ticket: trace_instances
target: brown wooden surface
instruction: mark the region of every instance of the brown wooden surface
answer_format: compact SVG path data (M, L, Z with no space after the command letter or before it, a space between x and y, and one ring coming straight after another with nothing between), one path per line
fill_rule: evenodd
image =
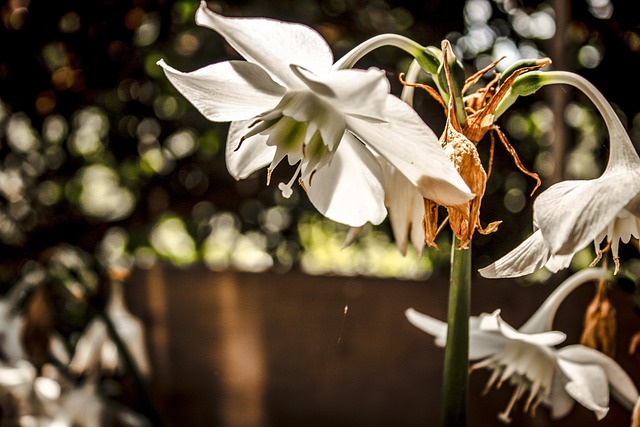
M432 338L410 325L404 317L403 311L410 306L441 319L446 315L446 281L434 279L422 282L336 277L314 277L295 272L284 274L216 273L200 267L183 270L157 266L148 271L135 271L127 288L128 305L146 324L151 357L154 368L152 384L153 397L168 426L280 427L289 426L438 426L439 397L443 351L434 345ZM513 281L473 280L472 314L502 308L503 318L515 327L520 326L554 288L550 284L524 288ZM550 423L547 409L541 407L534 418L522 413L522 403L513 410L514 426L622 426L630 424L628 412L613 401L610 414L598 423L592 413L577 405L569 418ZM512 393L510 385L481 397L489 372L479 371L471 375L471 426L500 426L496 415L505 408ZM640 376L640 358L627 356L625 347L630 335L640 328L638 318L624 295L616 291L613 295L619 314L619 356L624 367L636 381ZM582 314L594 288L587 284L570 296L562 306L556 326L569 334L567 345L579 340Z

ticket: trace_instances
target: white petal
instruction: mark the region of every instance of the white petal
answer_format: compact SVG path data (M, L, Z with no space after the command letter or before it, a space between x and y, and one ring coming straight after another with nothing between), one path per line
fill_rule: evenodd
M414 186L396 169L383 159L379 159L384 172L385 202L389 212L389 219L396 242L402 254L406 254L409 234L417 253L421 254L425 244L424 233L422 226L422 220L424 212L424 207L423 198Z
M230 61L213 64L189 73L184 73L176 70L161 60L157 63L162 67L169 81L209 120L222 122L249 119L273 108L277 105L285 92L285 88L274 82L264 70L258 66L244 61Z
M570 380L565 386L565 391L579 403L596 414L598 420L602 419L607 413L609 409L609 389L605 373L598 365L585 365L564 360L560 356L557 363L562 371Z
M433 336L441 341L446 339L447 329L447 323L436 319L430 316L421 313L412 308L410 308L405 311L405 315L410 323L419 329Z
M293 92L287 95L283 101L281 108L282 114L299 122L309 122L309 127L307 130L307 135L312 137L316 130L319 131L324 143L330 151L333 151L342 138L346 129L345 120L343 112L337 109L332 105L323 100L311 91L306 90L299 92Z
M473 195L443 151L437 138L431 129L424 123L413 109L396 97L388 95L384 104L386 123L373 123L351 116L347 116L347 129L351 131L374 151L378 153L401 172L411 183L417 187L423 197L442 205L452 205L461 204L471 199Z
M500 352L508 342L504 337L499 334L493 333L488 333L481 331L470 329L469 342L469 359L472 360L482 359Z
M571 253L567 255L555 255L551 256L547 262L545 263L544 267L548 269L550 272L555 273L561 270L569 267L573 258L576 253Z
M227 167L231 175L237 180L246 178L254 172L270 164L276 153L276 147L267 145L268 136L260 135L256 135L249 138L240 143L240 139L249 131L248 127L252 121L240 121L236 122L232 122L229 129L226 146L226 161Z
M538 230L513 250L492 264L479 270L479 273L486 278L509 278L523 276L535 272L545 264L549 258L549 252L543 239L541 231Z
M345 113L384 121L384 102L390 91L390 86L384 71L373 68L366 70L353 69L333 71L329 73L317 76L299 67L292 67L298 76L313 92L331 100L332 104Z
M196 24L212 29L222 35L228 43L246 59L261 66L270 74L272 78L288 87L294 87L299 86L299 82L288 65L293 64L301 66L317 74L321 74L329 71L333 62L333 55L327 43L320 34L305 25L283 22L275 20L262 18L245 18L225 17L215 13L208 9L204 0L196 14Z
M612 395L624 406L629 410L632 410L639 396L638 391L634 383L626 372L614 360L602 353L594 349L580 345L573 345L561 349L558 353L562 359L571 361L577 363L598 365L605 372L612 389Z
M507 341L501 335L486 333L478 330L474 327L476 318L470 318L469 351L469 356L470 360L480 359L494 354L502 349ZM443 322L432 317L421 313L409 307L404 313L411 324L434 337L436 345L443 347L446 345L447 331L447 323Z
M522 333L513 328L502 319L499 314L499 309L490 314L484 313L480 316L479 330L486 332L498 332L508 339L524 342L539 346L554 346L562 342L567 338L565 333L558 331L549 331L537 333Z
M608 225L614 220L616 216L632 198L636 196L640 187L640 177L631 170L619 170L602 176L598 179L585 181L564 181L552 186L541 194L534 203L534 219L538 225L552 254L566 255L577 252L585 247Z
M77 374L86 373L95 373L99 367L100 361L100 350L108 339L106 327L103 321L95 319L88 324L76 345L72 359L69 366L70 371Z
M640 217L640 194L637 194L625 207L625 209L637 217Z
M417 253L421 256L425 245L425 237L424 230L422 226L423 216L424 218L424 201L421 195L416 190L411 203L412 209L412 214L410 234L410 240Z
M576 401L564 390L565 380L566 376L562 372L559 367L556 367L553 377L549 396L544 399L544 403L550 407L551 411L551 419L555 420L566 417L574 407Z
M357 227L350 227L345 238L345 240L342 247L345 248L350 246L358 237L364 228L364 226L361 226Z
M310 200L319 212L330 219L354 227L361 226L368 222L376 225L382 222L386 216L386 210L384 206L384 199L383 180L381 168L371 152L352 136L346 133L328 165L318 168L316 173L312 175L310 181L305 177L305 186Z

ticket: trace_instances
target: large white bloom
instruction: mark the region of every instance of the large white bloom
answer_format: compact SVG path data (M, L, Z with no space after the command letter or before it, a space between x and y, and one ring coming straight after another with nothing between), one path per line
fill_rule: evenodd
M306 26L260 18L231 18L212 13L203 1L196 15L196 22L219 33L247 61L226 61L213 64L189 73L182 73L159 61L169 80L204 116L213 121L231 121L226 148L227 168L236 179L244 178L268 164L269 174L286 156L290 165L299 165L290 182L278 185L285 197L291 194L293 184L299 175L313 205L328 218L353 226L360 226L368 222L379 224L385 216L382 170L372 152L380 155L417 187L424 197L446 205L464 203L473 196L441 149L436 136L410 107L389 93L390 88L384 72L378 69L360 70L338 68L349 66L363 52L357 49L333 67L333 55L325 40L315 31ZM376 39L377 47L384 39Z
M574 289L587 281L606 277L606 271L598 269L586 269L570 277L555 290L532 317L517 331L501 319L500 310L470 318L469 359L480 361L472 365L472 369L488 368L493 371L486 388L487 392L494 384L498 387L507 380L516 388L505 411L498 416L505 422L510 422L510 412L516 402L528 393L524 408L533 412L540 403L550 408L552 418L557 419L567 415L576 401L593 412L599 420L608 413L609 392L628 409L632 409L638 397L638 391L630 378L614 360L600 352L582 345L571 345L558 350L553 347L565 341L565 333L550 330L555 314L563 299ZM405 315L413 325L435 337L437 346L446 345L447 324L409 308Z
M551 72L543 77L546 83L563 83L572 85L580 89L592 100L603 116L609 132L610 147L608 164L603 174L597 179L564 181L552 186L541 194L534 203L534 223L537 231L512 251L494 263L479 271L485 277L515 277L532 273L544 266L554 272L567 267L575 254L593 242L599 255L601 251L601 244L604 240L606 247L610 246L617 267L619 242L628 243L632 237L640 238L640 159L628 135L618 117L601 93L589 82L576 74L564 72Z

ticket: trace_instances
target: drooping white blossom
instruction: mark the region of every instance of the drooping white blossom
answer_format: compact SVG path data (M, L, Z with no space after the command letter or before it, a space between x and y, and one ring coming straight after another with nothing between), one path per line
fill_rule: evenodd
M565 340L566 336L563 332L551 330L555 314L562 301L576 287L588 281L606 277L606 271L598 269L586 269L570 277L557 288L529 320L517 331L500 318L500 310L470 318L469 357L474 363L472 369L487 368L493 371L485 390L489 391L494 386L498 387L507 382L513 385L514 391L506 410L498 415L505 423L510 421L510 413L516 403L521 399L525 401L524 409L533 413L538 405L542 404L550 408L552 418L557 419L566 416L577 402L592 411L599 420L609 411L609 397L610 393L624 406L631 411L638 397L638 392L632 380L614 360L597 350L581 345L571 345L558 349L554 348ZM447 324L413 309L407 309L406 316L413 325L435 337L435 343L440 346L446 346Z
M488 278L503 277L516 277L532 273L544 266L553 272L568 267L574 255L591 243L595 244L598 257L610 247L617 270L619 242L627 243L633 238L640 238L640 159L627 132L613 109L600 92L589 82L576 74L565 72L550 72L542 75L547 83L563 83L572 85L583 91L594 103L604 118L609 134L609 157L607 167L600 177L590 180L571 180L557 183L540 194L534 203L534 233L516 248L494 263L480 270L481 275Z

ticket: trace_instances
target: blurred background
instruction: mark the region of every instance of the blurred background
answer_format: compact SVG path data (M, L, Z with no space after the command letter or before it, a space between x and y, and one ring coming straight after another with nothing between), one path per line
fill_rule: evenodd
M208 122L169 84L156 62L161 58L183 72L238 56L219 35L193 23L198 1L62 1L10 0L1 2L0 47L0 270L1 364L0 386L20 388L20 396L1 406L0 420L7 426L22 414L57 411L80 425L96 425L73 418L74 410L99 401L96 418L105 417L107 425L136 424L248 426L328 425L343 426L393 426L437 423L442 351L404 320L403 310L410 306L444 320L449 251L448 236L439 236L440 251L399 255L387 224L367 228L353 245L342 250L347 228L319 217L300 189L284 200L275 186L266 187L266 170L240 182L230 177L223 162L227 125ZM638 148L640 133L636 75L640 65L640 23L633 2L609 0L538 1L480 0L385 1L379 0L209 1L209 8L230 16L262 16L307 24L325 36L337 58L368 37L388 32L403 34L427 46L448 38L470 74L506 54L499 71L520 58L552 58L552 69L575 71L592 81L613 104ZM545 187L561 179L590 179L601 174L608 149L605 126L591 103L568 87L554 87L520 100L499 122L526 167L539 174ZM497 145L481 218L483 224L502 219L498 233L474 238L474 267L482 267L506 253L531 232L531 191L536 183L520 172L502 146ZM554 276L548 285L527 286L549 278L545 272L521 282L476 282L472 304L473 314L502 307L504 319L519 327L567 272ZM634 379L639 378L638 357L626 355L629 339L640 327L632 289L612 289L619 313L619 357ZM478 397L488 376L473 374L472 424L489 426L510 399L510 389ZM399 94L398 74L406 70L411 59L401 51L385 47L365 57L357 66L385 68L395 94ZM589 285L575 295L575 309L560 320L572 343L579 339L582 315L593 289ZM415 107L437 134L446 121L440 106L424 93L417 93ZM637 249L629 245L621 252L625 268L640 275ZM515 409L517 425L548 425L548 413L543 409L532 419ZM594 415L578 407L570 419L555 425L595 424ZM600 425L627 424L629 414L616 405ZM590 248L574 258L575 268L585 267L595 256ZM487 165L490 143L483 140L477 147ZM131 331L131 339L120 343L113 331ZM79 406L68 396L76 390L85 401ZM30 409L6 410L25 400ZM273 179L292 174L281 166Z

